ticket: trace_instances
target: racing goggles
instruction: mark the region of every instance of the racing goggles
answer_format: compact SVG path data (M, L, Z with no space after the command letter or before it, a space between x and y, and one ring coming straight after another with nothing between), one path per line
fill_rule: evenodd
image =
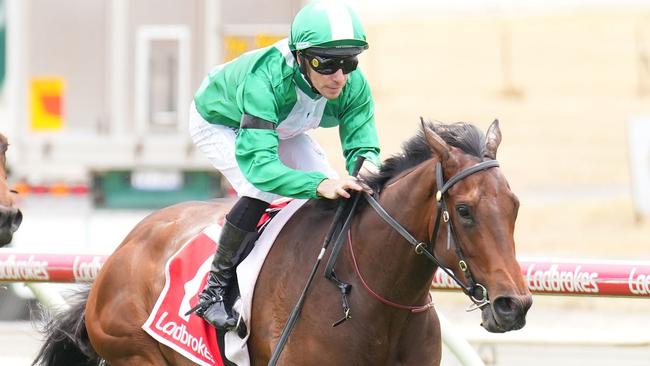
M333 57L327 57L304 53L305 58L311 67L313 69L318 73L324 75L330 75L336 73L339 69L342 70L343 74L348 74L356 69L358 64L357 56Z

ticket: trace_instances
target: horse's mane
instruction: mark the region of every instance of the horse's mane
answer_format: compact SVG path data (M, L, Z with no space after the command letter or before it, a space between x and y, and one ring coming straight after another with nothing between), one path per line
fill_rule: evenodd
M374 190L381 190L387 182L404 171L414 167L432 158L433 154L424 136L424 132L421 129L416 135L411 138L402 145L402 152L394 155L384 161L378 174L366 177L366 181ZM485 154L485 136L482 131L472 124L460 122L449 124L426 122L425 125L430 128L440 136L447 144L460 149L466 153L476 157L483 158Z
M386 183L403 172L420 164L432 158L433 154L421 129L417 134L402 144L402 152L394 155L384 161L378 173L365 177L365 182L376 192L381 191ZM459 149L468 154L483 159L485 155L485 134L471 123L459 122L449 124L425 122L426 126L435 132L448 144ZM337 207L336 200L319 199L316 203L320 209L328 211L333 210ZM363 199L360 206L364 207Z

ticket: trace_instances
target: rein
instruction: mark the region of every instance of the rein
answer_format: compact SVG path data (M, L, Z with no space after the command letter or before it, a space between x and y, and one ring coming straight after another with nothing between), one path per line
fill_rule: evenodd
M370 194L363 192L364 197L382 219L392 227L414 247L417 254L423 254L436 265L441 268L458 284L474 303L474 310L486 306L489 302L486 288L482 285L475 282L465 261L459 244L457 247L457 254L459 258L459 266L467 279L469 285L465 285L453 272L441 264L427 248L427 243L420 242L390 215L383 208ZM496 160L488 160L475 165L460 172L444 184L441 162L437 163L436 168L437 194L436 192L437 209L436 222L428 245L432 248L439 231L442 216L448 228L449 238L454 235L446 206L445 195L450 188L459 181L473 174L500 165ZM268 365L275 366L297 319L316 271L335 231L338 222L343 213L345 202L341 201L331 224L320 252L303 290L281 333L280 338L274 349ZM343 232L347 230L348 239L356 272L365 288L377 299L386 305L415 312L423 312L433 306L433 302L420 306L410 306L394 303L380 296L370 288L362 277L352 250L352 243L349 227L360 192L354 199L352 208L334 245L338 247L343 237ZM335 326L350 318L346 297L349 288L343 288L339 287L343 290L345 314L344 318L333 324ZM329 260L326 278L330 273L332 278L339 282L331 272L338 255L334 255L334 259ZM364 158L357 159L355 171L356 176ZM478 289L480 297L474 296ZM457 237L455 243L459 243ZM332 251L338 253L338 249Z
M346 205L346 200L340 200L339 204L329 228L318 256L298 300L284 326L282 332L269 361L268 366L275 366L288 339L291 332L297 321L308 291L311 284L322 259L329 245L332 238L335 233L340 220L343 215ZM360 194L356 192L353 202L353 206L344 223L342 231L346 230L346 225L350 225L352 216L357 203L358 203ZM365 159L362 155L356 159L353 175L357 175ZM343 318L339 323L349 318L349 309ZM341 236L340 234L335 243L335 248L338 244ZM349 292L349 288L341 289Z
M349 228L347 233L348 237L348 242L354 267L357 274L362 284L371 295L381 302L389 306L394 307L399 309L408 310L414 313L424 312L435 305L433 301L421 306L414 306L398 304L384 298L371 289L364 279L360 271L352 245L351 231Z
M439 161L436 166L436 176L437 186L436 199L437 203L435 224L428 244L419 241L388 213L372 195L364 193L364 197L379 216L402 236L409 244L413 245L416 253L423 255L441 269L455 281L470 298L474 304L469 310L479 309L489 304L487 289L481 284L475 281L464 258L459 241L454 232L445 200L447 192L451 187L461 180L475 173L499 166L498 160L488 160L463 170L452 177L445 184L442 169L442 165ZM448 233L448 245L452 238L455 242L456 252L459 259L458 265L464 274L468 283L466 286L451 270L446 267L432 254L434 246L442 221L446 222ZM432 306L432 302L422 306L407 306L393 303L383 298L370 289L362 278L352 251L353 262L363 285L372 295L387 305L416 312L423 311ZM351 237L348 231L350 249L352 250Z

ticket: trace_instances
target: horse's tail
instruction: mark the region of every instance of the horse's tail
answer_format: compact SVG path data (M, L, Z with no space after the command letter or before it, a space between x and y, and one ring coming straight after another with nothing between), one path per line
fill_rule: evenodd
M91 345L88 335L85 323L85 308L88 296L89 289L85 289L76 294L69 309L53 316L50 320L45 323L42 331L46 336L45 342L35 359L32 365L49 366L84 366L97 365L101 360Z

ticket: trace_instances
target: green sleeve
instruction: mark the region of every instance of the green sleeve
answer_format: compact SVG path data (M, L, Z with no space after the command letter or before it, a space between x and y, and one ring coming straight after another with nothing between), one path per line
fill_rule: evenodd
M327 176L319 172L306 172L292 169L283 164L278 155L279 138L276 130L264 129L242 128L238 132L236 140L236 160L246 179L258 189L287 197L302 198L318 198L316 188ZM271 84L258 77L251 75L241 87L239 94L242 113L257 117L275 124L278 123L278 108Z
M381 162L379 156L380 150L374 118L374 103L367 82L362 78L358 84L359 88L350 93L349 100L346 104L347 108L343 111L339 128L339 135L346 163L346 169L351 175L358 155L362 156L371 161L379 168Z
M316 188L326 177L322 172L306 172L292 169L283 164L279 158L278 151L279 139L276 131L267 129L240 129L236 139L236 157L238 164L244 175L254 186L263 191L277 194L285 197L304 198L318 198Z
M251 74L245 78L244 82L239 86L237 96L237 103L240 107L241 113L251 115L273 123L276 125L278 124L278 107L273 89L270 82L254 74Z

